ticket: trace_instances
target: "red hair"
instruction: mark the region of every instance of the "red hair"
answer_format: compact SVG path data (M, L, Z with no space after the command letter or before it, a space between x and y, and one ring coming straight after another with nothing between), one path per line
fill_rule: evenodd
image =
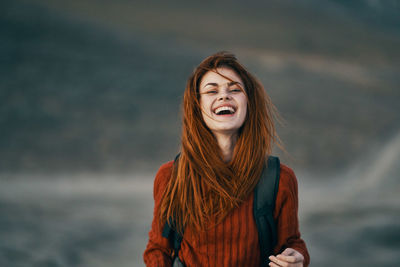
M244 202L256 185L261 174L267 155L271 153L272 144L279 140L274 127L274 119L276 110L261 83L240 64L234 55L226 52L219 52L203 60L188 79L183 100L183 121L180 156L173 169L171 178L164 193L159 214L161 224L165 223L168 218L172 218L176 224L177 231L182 231L186 226L198 230L205 230L208 226L221 221L232 209ZM239 131L231 162L224 162L216 139L203 120L200 104L199 86L202 78L208 71L214 71L221 67L231 68L242 79L247 97L247 115L244 123Z

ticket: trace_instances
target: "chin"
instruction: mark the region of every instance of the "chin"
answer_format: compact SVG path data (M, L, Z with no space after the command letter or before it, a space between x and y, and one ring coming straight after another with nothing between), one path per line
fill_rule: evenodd
M220 128L216 128L212 129L212 132L215 132L224 134L228 134L237 133L239 130L239 128L235 127L222 127Z

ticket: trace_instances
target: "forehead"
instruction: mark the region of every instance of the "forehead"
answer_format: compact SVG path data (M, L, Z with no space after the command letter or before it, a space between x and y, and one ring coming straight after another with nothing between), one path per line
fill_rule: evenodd
M231 82L238 82L242 84L243 85L242 79L240 77L235 71L229 68L223 67L219 68L218 68L214 71L208 71L203 77L200 83L200 89L207 85L209 83L215 83L219 85Z

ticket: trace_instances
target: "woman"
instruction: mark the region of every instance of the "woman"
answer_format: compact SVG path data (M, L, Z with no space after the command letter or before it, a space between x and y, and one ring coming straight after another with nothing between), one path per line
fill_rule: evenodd
M269 266L308 266L309 256L305 243L300 237L297 212L298 204L296 177L290 168L281 163L279 186L273 215L277 231L277 241L270 257L261 259L257 228L253 215L254 189L259 179L268 156L271 152L272 144L278 140L273 123L274 109L260 82L245 69L232 54L220 52L205 59L194 71L187 83L183 101L183 125L180 155L175 162L171 161L161 166L156 176L154 184L154 197L155 201L154 216L144 259L147 266L171 266L173 251L168 239L162 236L163 228L167 221L172 223L178 233L184 234L178 255L180 260L187 266L260 266L270 260Z

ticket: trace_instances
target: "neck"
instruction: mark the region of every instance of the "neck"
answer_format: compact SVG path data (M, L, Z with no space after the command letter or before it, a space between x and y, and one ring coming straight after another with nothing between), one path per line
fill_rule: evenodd
M216 137L220 150L221 150L224 162L228 162L232 160L234 148L237 140L237 133L228 134L222 133L214 133L215 138Z

